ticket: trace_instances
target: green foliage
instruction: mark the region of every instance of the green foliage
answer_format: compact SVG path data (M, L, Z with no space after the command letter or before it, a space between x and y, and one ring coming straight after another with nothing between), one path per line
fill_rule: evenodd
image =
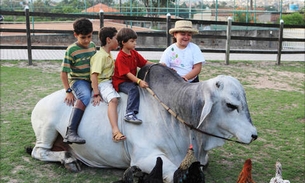
M216 6L217 4L217 8L225 8L227 6L227 2L222 1L219 5L219 3L216 4L214 1L210 6L210 8L215 9L216 9Z
M120 9L123 15L130 16L145 16L146 14L146 7L142 4L144 3L140 3L136 0L131 0L133 1L126 2L122 4L120 5L122 6L116 5L112 8ZM133 4L130 4L131 3Z
M1 4L0 8L1 10L12 11L23 11L24 7L23 5L25 4L24 2L20 1L5 0L1 0Z
M256 22L255 21L254 14L249 12L243 11L237 11L235 12L234 13L234 22L250 23Z
M183 18L189 18L189 9L184 2L183 4L182 4L178 6L175 4L175 0L166 1L164 0L155 0L151 1L145 0L131 0L133 1L128 1L120 5L115 5L116 10L117 9L121 9L121 12L126 15L137 16L148 16L167 15L165 14L169 13L172 15L176 15ZM196 10L192 10L193 13Z
M289 25L305 25L305 18L303 13L303 17L299 12L296 12L291 14L282 15L282 19L284 20L284 24ZM279 20L278 21L279 23Z
M175 0L139 0L142 1L146 8L147 7L152 7L150 6L157 7L167 7L168 4L173 4L177 1Z
M178 15L177 16L184 18L188 18L189 16L189 9L186 4L185 1L179 8Z
M103 0L102 3L108 5L109 6L113 6L115 4L114 0ZM101 2L97 1L95 2L91 3L93 4L97 4Z
M34 0L33 7L33 11L36 12L50 12L51 9L50 0L36 0L35 2Z
M55 6L56 12L63 13L79 13L89 7L92 6L92 3L89 1L70 0L63 0Z

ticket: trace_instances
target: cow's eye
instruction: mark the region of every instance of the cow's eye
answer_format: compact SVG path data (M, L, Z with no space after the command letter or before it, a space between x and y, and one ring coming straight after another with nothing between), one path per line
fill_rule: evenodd
M227 105L227 107L233 111L233 110L237 110L238 112L238 106L237 106L230 103L225 104Z

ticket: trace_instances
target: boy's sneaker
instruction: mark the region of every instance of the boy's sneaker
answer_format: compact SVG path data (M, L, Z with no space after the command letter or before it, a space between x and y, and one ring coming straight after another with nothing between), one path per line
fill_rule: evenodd
M139 119L134 115L136 114L126 114L124 118L125 121L128 122L136 124L141 124L142 122L143 121Z

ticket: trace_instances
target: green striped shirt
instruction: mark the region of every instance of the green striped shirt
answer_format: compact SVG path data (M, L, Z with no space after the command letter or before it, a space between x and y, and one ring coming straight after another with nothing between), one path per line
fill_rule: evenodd
M62 71L68 73L69 81L72 85L74 80L85 80L90 81L90 60L92 56L96 53L96 49L95 45L92 41L87 49L79 46L75 43L74 43L68 47L65 53L65 56L62 63Z

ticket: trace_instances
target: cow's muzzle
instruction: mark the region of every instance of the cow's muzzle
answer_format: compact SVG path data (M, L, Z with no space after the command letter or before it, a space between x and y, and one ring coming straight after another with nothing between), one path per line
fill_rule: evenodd
M252 133L251 138L252 136L252 141L256 140L258 137L258 135L253 135Z

